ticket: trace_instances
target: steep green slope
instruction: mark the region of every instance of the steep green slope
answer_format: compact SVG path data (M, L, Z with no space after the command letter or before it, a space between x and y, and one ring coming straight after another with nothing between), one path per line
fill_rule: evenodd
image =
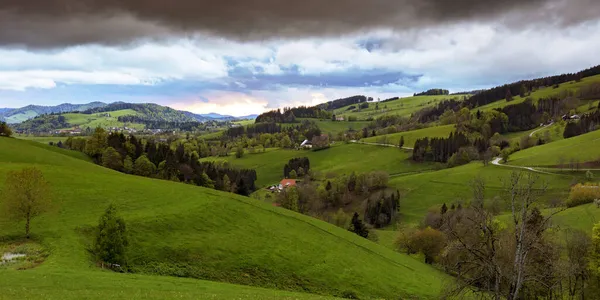
M333 112L337 116L342 116L346 119L351 116L357 117L360 120L365 120L370 117L375 118L385 115L398 115L406 117L426 107L435 105L443 100L450 99L462 99L464 96L446 95L441 95L437 96L421 96L401 98L385 102L380 102L377 107L376 101L369 103L369 108L359 110L348 110L351 105L337 109ZM353 105L358 107L358 104Z
M562 162L562 164L568 164L572 159L581 163L585 162L596 161L600 159L600 129L592 132L567 139L560 140L536 147L526 149L515 153L510 157L509 164L524 166L555 166Z
M475 108L474 110L482 110L482 111L495 109L496 108L501 108L505 106L519 103L524 101L528 97L530 97L535 101L541 98L545 98L553 96L569 90L573 92L577 92L581 87L588 85L592 83L596 83L600 82L600 75L593 76L584 78L579 82L569 82L561 84L557 88L551 87L547 87L539 89L533 92L528 96L523 98L518 95L514 95L513 99L510 103L505 100L497 101L486 105ZM581 109L585 109L584 105ZM598 102L593 102L594 105Z
M208 157L203 160L226 160L235 166L256 169L258 177L256 185L260 187L279 182L283 176L283 167L291 158L300 157L309 157L311 170L327 173L348 174L352 172L386 171L392 175L409 172L413 172L432 169L434 164L426 163L416 163L411 160L412 152L396 148L357 144L342 144L338 143L327 149L319 151L274 149L269 149L264 153L249 153L239 159L232 155L225 158Z
M34 165L41 169L51 184L55 206L52 212L34 220L32 229L35 238L52 253L41 266L29 271L13 271L0 269L0 285L4 294L16 298L59 298L63 295L72 298L168 298L173 297L190 298L254 298L258 299L281 298L308 298L313 296L256 289L166 277L115 274L99 270L92 263L85 248L91 237L87 233L110 202L115 204L128 224L131 245L129 255L132 268L141 272L160 275L186 276L295 291L332 295L354 294L361 297L402 298L437 298L444 275L427 265L373 243L343 229L318 220L244 197L188 185L121 174L41 147L33 146L37 143L5 138L0 140L0 183L5 180L6 172ZM0 219L0 240L21 234L23 225Z
M390 144L397 145L402 137L404 137L404 147L412 148L417 139L425 138L426 137L430 138L435 137L448 137L451 132L455 130L455 125L445 125L443 126L439 126L410 131L372 137L360 140L364 142Z
M486 180L486 198L490 199L501 194L503 185L502 180L506 179L513 170L507 167L489 165L484 167L480 161L462 166L433 172L428 172L393 178L389 184L402 190L400 209L402 221L416 223L421 221L429 209L439 209L444 202L448 205L460 203L465 204L469 202L472 197L471 181L478 176ZM548 190L544 196L545 200L563 199L567 198L573 176L540 174L540 179L549 184Z

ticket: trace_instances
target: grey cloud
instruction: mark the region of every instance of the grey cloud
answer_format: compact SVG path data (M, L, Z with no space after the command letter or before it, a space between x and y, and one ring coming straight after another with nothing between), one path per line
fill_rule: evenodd
M539 22L557 25L568 25L598 18L600 11L600 1L594 0L364 0L216 0L0 0L0 46L23 46L31 48L48 48L87 44L125 44L142 39L161 39L200 34L210 34L238 40L253 40L318 36L332 36L382 28L404 30L467 21L504 21L513 27Z

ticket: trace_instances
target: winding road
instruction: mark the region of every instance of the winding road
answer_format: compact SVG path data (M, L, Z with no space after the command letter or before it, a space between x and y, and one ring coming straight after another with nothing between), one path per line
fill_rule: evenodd
M499 166L517 169L521 169L539 173L544 174L555 175L559 175L555 173L546 172L531 167L519 166L510 165L502 164L499 162L503 159L499 157L496 157L491 163L494 165Z
M529 137L533 137L534 134L539 131L543 129L553 125L554 124L552 121L551 123L540 127L529 134Z

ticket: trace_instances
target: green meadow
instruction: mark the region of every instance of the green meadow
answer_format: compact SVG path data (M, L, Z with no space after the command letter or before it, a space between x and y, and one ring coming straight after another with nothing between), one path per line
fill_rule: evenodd
M121 116L132 115L138 115L138 113L131 109L122 110L107 112L90 114L74 113L66 113L62 114L66 119L68 123L74 126L78 126L82 128L92 128L101 127L105 128L112 127L122 127L127 126L136 129L144 129L144 124L127 123L119 122L117 118Z
M564 139L519 151L510 156L509 164L523 166L556 166L561 162L567 165L571 160L575 160L581 163L585 162L596 161L600 159L600 129L592 132L567 139Z
M257 186L262 187L279 182L283 177L283 166L291 159L297 157L309 157L311 169L327 175L327 173L346 174L353 172L366 172L382 170L388 172L391 176L411 172L417 172L432 169L434 165L429 163L416 163L411 160L412 152L398 148L356 144L337 143L328 149L318 151L304 150L267 149L265 152L247 153L241 158L236 158L232 155L222 158L209 157L202 160L210 160L227 161L237 167L255 169L258 175Z
M33 220L32 226L33 240L46 248L49 254L45 262L33 269L21 271L0 268L1 298L36 299L147 299L170 298L194 299L203 298L228 299L319 299L317 295L386 298L437 299L446 276L426 264L360 237L346 230L309 217L249 198L195 186L122 174L93 164L74 153L35 142L0 137L0 182L4 181L8 171L34 166L42 170L52 188L53 207L50 212ZM130 243L128 254L130 266L137 274L120 274L102 270L95 266L87 250L92 239L90 233L104 210L111 203L116 206L127 223ZM25 224L0 218L0 243L9 243L23 234ZM343 153L357 145L343 145L321 152L314 152L311 160L317 166L335 153ZM176 278L184 276L203 280Z
M376 102L369 102L369 108L363 109L359 111L350 110L348 109L351 105L334 110L334 114L337 116L342 116L347 119L348 117L353 116L360 120L365 120L372 117L374 119L380 116L387 115L398 115L408 117L412 114L426 107L435 105L443 100L452 99L462 99L463 96L445 95L440 95L438 96L421 96L400 98L386 102L380 102L377 109L376 106ZM353 106L359 106L357 104Z
M367 138L360 140L364 142L389 144L398 145L401 138L404 137L404 147L412 148L414 145L417 139L425 138L426 137L430 138L437 137L448 137L450 133L455 130L455 125L446 125L442 126L438 126L421 129L417 130L402 132L391 134L372 137Z
M465 205L469 202L472 196L471 181L477 177L482 178L486 183L486 198L491 199L497 196L502 196L503 180L506 180L515 169L491 165L485 166L480 162L475 162L465 165L433 172L426 172L393 178L389 184L400 189L402 193L400 209L402 223L419 223L430 209L439 210L444 203L448 205L461 203ZM557 175L539 174L540 180L547 183L549 187L543 198L548 201L555 199L566 199L573 179L572 175Z
M501 108L508 105L524 102L526 98L531 97L535 101L541 98L547 98L561 93L568 90L576 93L581 87L594 83L600 82L600 75L583 78L580 82L569 82L561 84L556 88L551 86L542 88L532 92L529 96L523 98L518 95L513 95L513 100L508 103L505 99L475 108L474 110L483 110L481 111L491 110L497 108ZM592 102L592 106L598 103L597 101L582 101L582 104L586 104L579 107L578 112L584 112L588 110L589 102Z

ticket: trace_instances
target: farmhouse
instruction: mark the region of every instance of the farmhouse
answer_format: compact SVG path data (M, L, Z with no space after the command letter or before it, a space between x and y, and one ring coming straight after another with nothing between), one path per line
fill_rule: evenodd
M312 142L308 140L304 140L300 145L301 148L308 149L312 148Z
M296 186L296 180L294 179L282 179L278 187L280 191L288 187L295 186Z

